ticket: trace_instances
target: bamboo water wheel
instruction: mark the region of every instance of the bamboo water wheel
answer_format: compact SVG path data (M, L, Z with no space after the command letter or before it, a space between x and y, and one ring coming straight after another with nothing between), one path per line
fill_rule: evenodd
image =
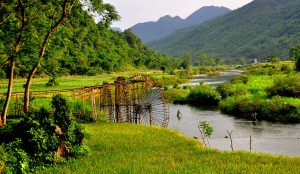
M68 90L38 91L33 92L31 95L43 98L49 98L58 93L64 94L82 103L81 107L79 103L78 108L82 107L82 111L77 112L78 117L89 115L95 122L98 118L100 111L103 111L107 113L108 120L112 122L125 122L138 124L153 125L167 127L169 119L169 110L163 93L163 89L157 84L155 80L148 75L135 75L127 80L123 77L118 77L114 83L104 83L101 85L90 86ZM19 114L22 107L19 103L19 96L23 93L13 93L16 100L16 105L13 109L12 113L16 115Z
M165 127L168 125L169 115L169 111L163 93L163 89L156 83L154 79L147 75L135 75L126 81L124 77L118 77L113 85L115 90L114 103L111 102L111 89L103 88L102 99L102 105L105 106L107 111L114 110L114 113L108 111L108 119L114 122L126 122L138 124L155 125Z

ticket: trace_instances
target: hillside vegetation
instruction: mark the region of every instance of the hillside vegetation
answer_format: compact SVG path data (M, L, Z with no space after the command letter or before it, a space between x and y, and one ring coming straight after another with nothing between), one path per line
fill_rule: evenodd
M42 67L37 73L37 75L62 76L63 75L95 75L103 72L122 71L129 71L137 68L141 69L150 68L156 68L176 66L177 61L167 56L146 47L139 38L129 31L120 32L116 32L100 24L96 24L93 18L84 11L81 6L76 6L69 19L64 22L58 29L53 36L49 44ZM28 72L37 61L36 59L39 53L35 47L40 42L32 40L41 37L37 33L32 32L28 40L26 43L22 43L22 48L20 51L20 56L16 63L15 75L19 77L24 77L28 76ZM0 50L4 51L10 49L9 44L10 42L6 25L0 26ZM4 78L8 76L9 66L7 65L0 69L0 77ZM0 65L5 64L6 54L0 54Z
M254 0L254 1L243 7L233 11L224 16L215 19L198 26L191 27L187 29L182 29L167 37L157 41L147 44L156 49L175 56L181 56L187 53L191 53L195 58L201 53L206 53L212 56L224 58L237 59L241 57L252 58L266 58L267 56L274 55L286 58L288 57L288 53L286 50L299 44L300 30L300 0L290 0L286 1L278 0Z
M90 156L81 158L75 161L71 161L64 165L47 169L42 171L38 171L37 173L122 173L242 173L296 173L300 172L300 159L281 156L272 156L254 153L240 152L223 152L211 149L204 148L198 141L186 137L181 134L174 131L162 128L128 124L119 124L96 123L84 125L92 137L86 142L91 148L92 152Z

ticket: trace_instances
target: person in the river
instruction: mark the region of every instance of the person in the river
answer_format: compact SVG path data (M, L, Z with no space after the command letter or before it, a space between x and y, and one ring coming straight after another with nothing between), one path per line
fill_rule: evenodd
M181 111L180 113L180 108L177 112L177 119L180 120L182 115Z
M251 117L253 122L257 122L258 121L257 118L257 114L258 113L254 112L252 114L251 112Z

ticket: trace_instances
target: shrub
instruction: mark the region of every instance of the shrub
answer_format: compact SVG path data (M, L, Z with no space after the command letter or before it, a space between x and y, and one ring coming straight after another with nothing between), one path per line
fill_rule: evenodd
M300 96L300 76L298 75L291 75L287 76L281 76L274 79L274 82L272 86L266 89L268 95L271 96L276 96L276 95L288 97L295 97L299 98Z
M292 72L292 68L288 65L286 64L282 64L280 68L280 72L281 71L286 74L291 73Z
M30 159L27 153L21 148L22 144L22 140L18 138L16 140L6 145L6 150L9 155L5 164L4 173L12 174L15 173L30 173Z
M224 100L220 101L220 110L224 113L230 114L249 119L251 118L250 115L255 112L258 113L257 119L260 120L278 121L283 122L300 122L300 108L297 107L285 102L284 98L277 96L268 100L260 99L262 98L238 97L229 97Z
M173 87L175 89L179 89L179 85L178 84L174 84Z
M51 113L43 108L27 113L20 122L13 126L13 129L8 127L5 132L14 138L6 138L6 141L12 141L6 144L6 149L9 149L10 158L8 160L5 170L10 171L13 173L23 173L23 171L47 164L51 164L59 162L61 156L66 158L76 156L79 154L84 154L86 148L82 147L82 143L84 136L84 128L76 123L73 118L70 107L66 99L59 95L53 96L52 105L55 113Z
M0 145L0 173L3 173L5 166L6 162L8 161L9 155L6 151L6 149L4 148L5 147Z
M192 104L193 105L197 105L212 106L216 106L218 105L221 98L218 92L212 87L205 85L200 85L191 89L191 91L188 97L188 103Z
M190 90L188 89L178 89L172 88L166 91L164 91L164 93L168 102L173 102L175 104L186 104L187 102L187 98L190 92Z
M60 84L58 83L56 78L54 77L52 78L48 79L50 80L46 83L46 86L52 87L57 86Z
M228 83L224 83L224 84L219 85L216 89L221 96L223 100L224 99L230 96L234 95L235 92L232 85Z
M245 74L243 74L238 76L237 76L230 81L234 84L239 83L247 84L248 80L249 80L249 76Z
M86 75L91 76L96 76L98 72L97 71L96 69L91 69L93 68L89 69L86 74Z

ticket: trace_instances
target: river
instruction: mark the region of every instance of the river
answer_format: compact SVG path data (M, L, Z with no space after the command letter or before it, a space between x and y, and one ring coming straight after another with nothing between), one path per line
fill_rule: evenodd
M209 140L211 147L222 150L231 150L230 145L230 139L224 137L228 136L227 131L233 131L232 135L233 137L233 146L234 150L242 150L249 151L250 147L249 143L250 141L249 137L253 136L252 147L252 151L261 152L269 154L277 154L293 156L300 156L300 124L284 124L261 121L254 123L251 121L223 114L218 111L205 110L187 105L179 105L169 104L170 113L169 128L177 130L190 137L197 137L200 139L200 133L197 126L200 121L208 121L214 129L213 134ZM213 85L217 85L229 81L234 76L240 73L240 71L230 71L215 77L198 76L188 85L195 85L202 81L206 84ZM180 120L177 119L176 115L179 108L182 115Z

